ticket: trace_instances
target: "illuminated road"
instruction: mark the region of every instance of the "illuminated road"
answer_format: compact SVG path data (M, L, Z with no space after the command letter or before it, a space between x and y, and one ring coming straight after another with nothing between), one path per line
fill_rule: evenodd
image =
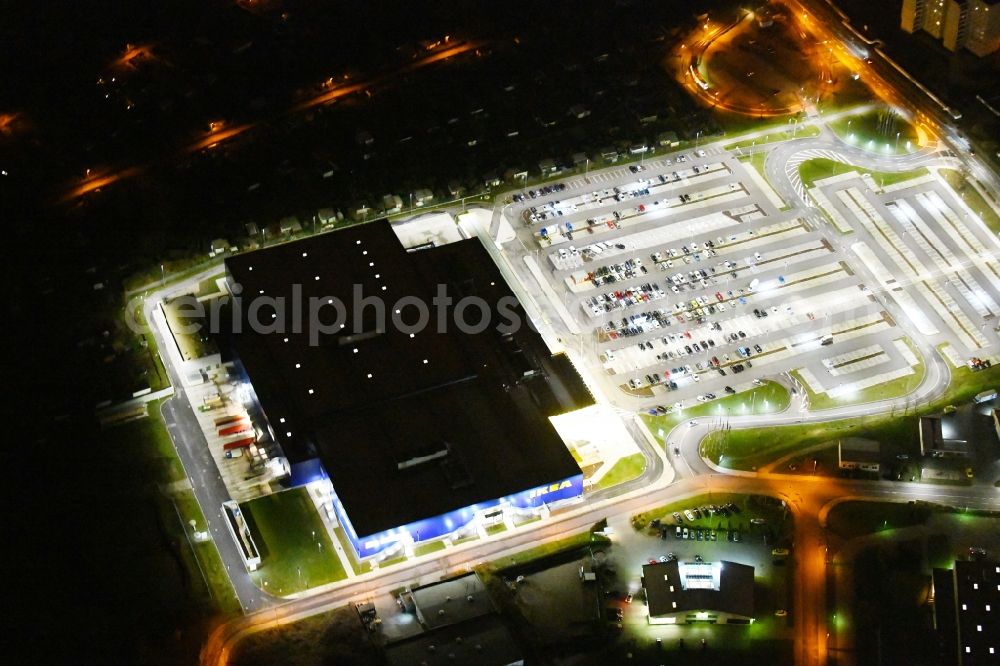
M662 505L665 501L662 488L655 484L617 499L594 503L558 514L531 529L520 528L505 538L491 540L444 554L439 553L374 574L367 574L310 597L289 601L264 611L242 617L218 627L209 639L202 653L202 664L227 664L233 645L250 634L342 606L346 603L369 599L418 580L429 582L445 575L461 572L482 562L502 560L505 556L547 541L577 534L590 527L598 517L627 519L636 513ZM784 499L795 517L798 568L796 608L812 609L817 616L826 613L821 590L825 587L826 543L822 528L816 518L821 508L833 499L847 495L863 499L898 501L922 500L978 508L996 507L997 490L978 487L925 486L920 484L869 482L846 482L827 478L780 475L749 477L727 474L710 474L680 481L670 487L669 501L707 492L764 493ZM825 633L814 646L816 655L825 654ZM826 627L819 617L810 620L810 626ZM810 655L803 663L817 663Z
M286 113L294 113L332 102L339 98L364 90L374 85L383 84L396 77L477 49L482 46L483 42L459 42L454 45L436 50L390 73L360 82L339 85L291 107ZM67 202L98 191L103 188L143 173L149 165L136 165L87 177L69 186L60 202ZM214 148L221 144L228 142L267 122L258 121L231 127L219 126L211 129L183 148L182 155ZM121 63L126 64L133 58L145 52L134 47Z
M285 601L261 596L260 601L270 607L220 626L205 646L203 664L225 663L234 644L250 633L387 592L418 579L425 583L539 543L580 532L604 517L627 521L631 515L705 490L773 495L786 500L796 519L795 545L797 560L793 617L796 629L796 662L800 664L824 664L827 654L826 583L826 537L818 517L823 506L842 496L891 501L919 500L971 507L996 507L1000 490L984 486L954 487L883 481L851 481L821 477L739 472L718 468L701 457L698 448L702 437L724 424L729 428L764 427L803 423L821 423L836 419L890 412L922 405L940 396L948 384L951 372L937 353L915 338L928 368L918 389L903 398L837 408L814 413L803 410L800 400L784 413L761 416L730 417L724 421L710 416L686 421L666 436L670 447L680 447L676 481L657 451L657 463L636 481L588 496L582 503L555 513L551 518L481 542L470 543L332 585L295 600ZM876 155L839 142L826 131L822 137L777 144L770 152L764 167L776 191L797 207L805 208L783 168L785 162L804 149L836 149L860 166L883 171L907 170L941 160L925 152L902 156ZM531 283L500 258L506 277L526 290ZM249 578L240 566L229 568L237 588L247 588L236 581ZM546 299L537 289L526 296L537 302ZM886 302L882 305L898 318L894 304ZM830 233L831 242L841 242ZM552 323L551 313L543 318Z
M826 575L827 560L826 539L820 520L822 508L842 496L897 502L919 500L975 508L995 508L1000 497L999 489L982 486L957 487L881 481L852 481L821 477L741 472L719 469L701 457L698 445L705 435L723 425L734 429L825 422L836 419L875 414L922 405L940 396L948 385L951 371L933 348L914 337L928 368L918 389L902 398L809 413L798 400L785 413L762 416L705 417L682 423L665 438L681 452L674 470L660 452L643 447L648 469L639 479L586 497L581 503L558 511L552 517L481 541L464 544L311 591L308 596L292 600L274 598L255 587L223 525L219 507L228 496L215 468L182 390L164 406L164 417L243 609L248 613L215 629L202 652L203 664L225 664L234 645L248 634L378 595L417 581L428 582L548 541L584 531L603 517L626 521L635 513L706 491L767 494L785 499L795 518L796 577L793 616L796 629L796 663L813 665L827 660ZM764 172L780 196L798 208L814 212L813 221L822 228L820 217L802 198L784 169L788 161L804 150L835 150L857 164L878 171L900 171L942 162L941 156L923 152L902 156L877 155L843 143L826 130L821 137L778 144L769 150ZM371 85L375 80L364 83L343 83L297 106L296 110L327 103ZM247 132L253 124L221 129L191 145L190 150L200 150ZM152 305L168 293L178 293L219 270L216 266L182 283L148 294L146 308L152 317ZM404 70L419 67L475 49L477 44L462 43L409 64ZM884 98L920 109L876 76L866 74L865 79ZM485 239L515 290L533 284L499 256L491 242ZM951 136L925 99L923 121L936 135ZM101 173L76 197L114 182L124 176ZM969 167L982 182L993 187L997 177L973 159ZM167 352L163 358L174 387L183 386L173 360ZM810 25L815 34L839 40L841 36L818 25ZM903 318L889 298L881 303L898 321ZM832 233L825 236L839 248L842 241ZM160 333L153 329L162 350L168 349ZM841 45L838 51L846 59L851 49ZM547 298L536 291L530 298L544 302ZM878 284L873 275L864 274L867 283Z
M833 6L819 0L789 0L789 6L796 8L795 17L806 24L811 32L836 44L835 55L846 65L862 74L862 79L878 96L902 109L915 113L915 123L924 125L932 133L946 141L962 158L972 174L994 194L1000 191L1000 178L979 156L970 154L953 123L953 119L940 100L931 97L929 92L910 76L901 72L875 44L860 36ZM870 64L862 58L865 53L871 58Z

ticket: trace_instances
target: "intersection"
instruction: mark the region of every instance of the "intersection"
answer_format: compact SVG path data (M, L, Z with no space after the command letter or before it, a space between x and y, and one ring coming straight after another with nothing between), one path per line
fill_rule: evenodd
M934 347L946 343L987 357L993 351L997 337L988 325L976 330L982 337L961 338L961 327L932 314L937 333L929 335L883 287L879 279L851 249L830 216L802 195L783 164L806 151L841 155L852 164L879 172L911 171L922 166L954 165L954 157L927 152L901 157L873 155L826 136L777 144L764 161L768 181L785 204L780 209L766 194L750 195L758 182L745 174L752 167L721 148L721 143L703 145L704 157L693 157L686 165L727 164L725 174L705 176L727 191L736 182L741 197L698 208L696 219L754 204L759 215L733 222L711 260L718 263L755 257L724 284L690 291L709 293L758 280L758 286L781 276L796 300L791 313L779 311L762 320L747 313L782 301L762 298L732 307L744 309L737 324L724 323L723 331L747 329L775 359L756 363L738 378L710 376L677 389L675 402L691 401L694 395L730 381L743 390L755 379L771 376L786 386L804 388L788 378L788 366L762 323L784 316L772 332L790 339L789 326L801 326L806 335L820 336L833 331L834 345L812 345L817 359L877 347L890 359L874 369L906 362L898 338L908 339L926 368L918 387L905 395L812 411L800 391L785 412L768 415L730 415L725 423L732 428L808 423L889 411L901 405L922 405L940 396L949 383L951 368ZM803 565L797 569L796 608L805 609L795 627L799 635L797 663L821 663L828 641L822 588L826 543L819 517L824 506L842 496L891 501L921 500L979 508L996 507L997 489L981 486L949 487L743 472L720 468L699 455L699 441L720 423L717 417L697 417L685 421L664 437L665 447L643 436L635 422L625 419L648 463L640 478L587 494L581 504L555 513L548 520L487 540L416 558L387 569L360 575L292 599L275 598L254 587L228 539L216 540L247 615L218 629L202 653L204 663L223 663L233 644L244 635L386 591L405 581L427 580L514 552L540 540L570 535L604 517L624 526L632 514L705 490L771 494L786 500L796 517L796 547ZM503 203L494 213L508 216L516 237L497 245L484 224L478 230L532 312L550 336L558 340L621 415L640 413L666 398L633 391L615 374L607 374L606 352L622 341L597 334L608 317L593 317L580 305L586 299L568 288L566 278L584 265L561 264L558 249L549 254L539 246L537 234L517 216L526 208ZM218 536L219 512L210 510L216 500L210 464L177 431L185 421L183 395L177 395L163 409L186 469L202 466L205 474L194 485L214 535ZM568 181L562 197L617 187L639 176L655 175L669 157L647 161L639 174L621 166ZM923 180L913 189L875 192L864 179L850 178L823 188L854 187L877 205L942 195L938 180ZM620 256L646 257L669 246L698 243L721 236L721 226L701 235L680 236L654 246L639 247L619 228L601 234ZM855 297L835 313L815 312L816 318L796 317L809 302L811 286L794 292L797 276L822 275L818 295L845 289ZM878 312L873 329L862 336L840 340L835 326L864 321ZM975 270L978 288L992 291L991 266L970 264L961 270ZM663 338L658 331L627 337L628 344ZM981 316L968 299L958 306L964 318ZM764 233L795 234L788 243L769 243ZM969 226L979 243L997 243L981 228ZM965 296L947 281L941 289L957 301ZM651 272L635 282L661 280L666 271ZM960 251L957 240L948 238L941 250ZM698 188L681 183L677 193L695 194ZM623 373L627 379L648 374L641 368ZM890 213L882 214L885 223L905 224ZM660 201L661 194L652 192L637 201ZM856 213L838 204L835 212L846 217ZM850 269L830 274L826 267L846 265ZM888 249L875 250L889 265ZM740 243L753 243L730 253L728 249ZM630 235L644 233L637 224ZM583 246L578 233L573 246ZM148 304L163 294L150 294ZM804 362L796 353L794 366ZM667 456L675 446L680 455Z
M1000 312L1000 242L940 176L939 169L969 170L989 189L996 177L941 141L900 156L842 141L826 124L843 114L822 117L813 112L801 125L818 128L818 135L755 146L753 140L774 129L741 135L743 146L727 149L732 137L564 178L550 194L532 196L527 186L482 215L475 230L548 343L568 354L598 398L620 416L646 461L640 477L586 494L581 502L553 513L550 518L487 539L428 554L287 598L272 596L254 585L227 530L220 508L231 497L196 419L177 358L162 357L175 392L161 411L245 615L218 627L203 650L202 663L224 663L235 643L248 634L370 597L418 580L424 582L521 550L536 542L577 534L602 518L626 530L633 514L707 490L772 495L785 500L796 518L796 663L822 663L831 647L823 594L828 557L823 518L832 501L845 497L897 502L920 501L993 510L1000 491L988 485L943 486L737 471L719 466L702 455L699 443L714 430L816 423L924 406L946 394L953 372L973 358L998 359L997 317ZM769 381L791 393L788 408L774 414L712 413L713 401L746 393ZM215 274L214 267L176 284L144 293L144 311L161 350L170 349L156 315L156 304ZM820 160L847 165L847 172L804 181L801 165ZM673 413L681 418L670 432L652 434L640 417ZM684 411L701 404L705 410L685 419Z

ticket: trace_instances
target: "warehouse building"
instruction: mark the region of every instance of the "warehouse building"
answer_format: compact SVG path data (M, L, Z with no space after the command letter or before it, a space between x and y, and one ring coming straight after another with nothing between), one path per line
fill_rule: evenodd
M410 252L403 248L387 221L325 234L226 259L226 271L234 298L226 347L291 467L290 486L329 481L334 512L362 559L397 551L400 546L442 538L485 521L545 511L582 494L582 473L548 418L591 404L593 399L565 355L551 355L478 238ZM464 320L478 325L460 330L454 319L464 305ZM420 325L418 302L430 307L430 317ZM455 302L451 309L439 307L442 290Z

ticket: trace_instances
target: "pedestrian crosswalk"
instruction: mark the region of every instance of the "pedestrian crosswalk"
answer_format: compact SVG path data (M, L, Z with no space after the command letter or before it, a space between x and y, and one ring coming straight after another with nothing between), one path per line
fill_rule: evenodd
M785 173L792 185L796 194L803 203L807 203L805 188L802 181L799 169L802 163L814 159L826 159L847 164L851 163L842 155L832 150L820 149L810 149L795 153L789 158L785 164Z

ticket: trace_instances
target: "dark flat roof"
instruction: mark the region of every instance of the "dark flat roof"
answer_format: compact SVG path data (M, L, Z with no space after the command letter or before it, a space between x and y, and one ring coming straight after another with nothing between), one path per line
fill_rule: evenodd
M962 663L978 664L992 662L1000 652L1000 569L1000 560L983 560L975 561L957 560L954 566L956 612L959 636L958 641ZM994 651L993 655L988 654L991 647ZM965 652L967 646L970 652Z
M497 615L488 614L453 625L442 627L387 645L385 651L388 662L391 666L432 666L438 664L474 664L478 666L504 666L522 661L523 654L510 632Z
M547 418L591 403L592 399L566 357L552 357L477 238L417 252L405 252L387 221L347 229L230 258L225 262L231 282L240 283L245 300L258 295L290 297L297 283L304 299L338 298L348 307L344 330L320 336L320 345L309 345L308 319L299 333L291 331L291 306L284 308L285 332L268 333L241 332L232 336L232 345L285 454L293 464L319 456L359 537L574 476L581 472ZM524 324L507 338L490 326L480 333L461 333L450 318L445 332L438 330L433 309L430 326L412 335L391 325L378 332L369 306L365 317L353 317L354 285L360 285L362 296L385 296L390 315L400 297L416 297L429 304L442 283L453 300L476 295L488 302L494 322L501 322L500 299L507 297ZM447 449L443 457L400 470L397 463ZM416 310L403 307L402 319L413 323ZM273 322L267 309L259 319ZM534 371L535 377L525 380L525 371Z
M414 604L422 617L423 624L430 629L457 623L495 612L492 601L482 581L476 573L470 573L462 576L410 589L410 594Z

